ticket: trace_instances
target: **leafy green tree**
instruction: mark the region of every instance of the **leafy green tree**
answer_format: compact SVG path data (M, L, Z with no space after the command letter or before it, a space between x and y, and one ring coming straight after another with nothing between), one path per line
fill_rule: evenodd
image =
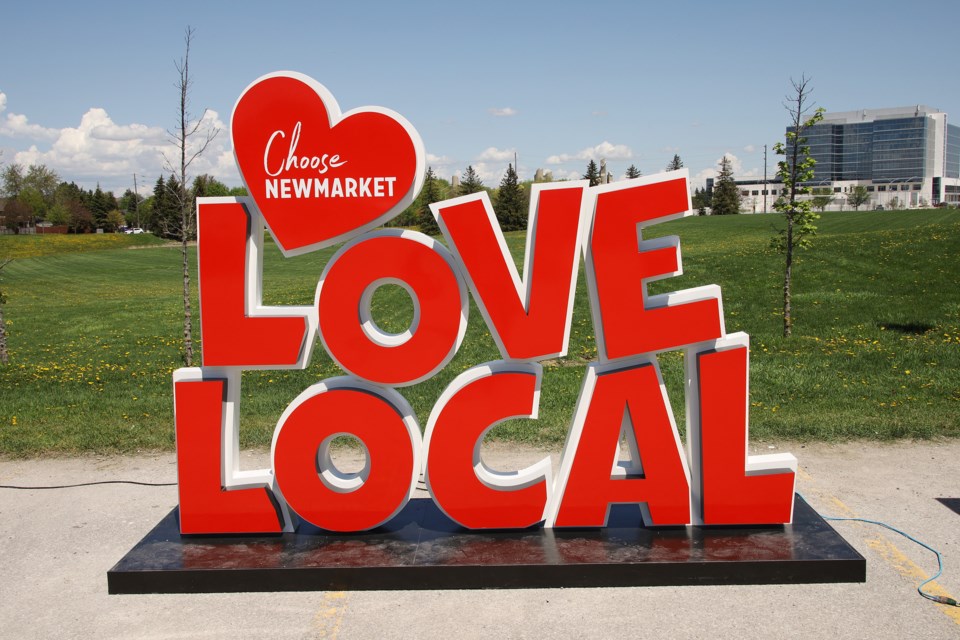
M8 198L13 199L17 198L24 186L25 176L25 171L23 165L18 163L13 163L6 166L0 176L0 180L2 180L2 195Z
M481 191L484 187L481 179L471 165L467 167L461 180L458 195L467 195Z
M785 264L783 294L783 335L788 338L792 333L792 274L795 248L809 248L810 239L816 232L815 222L819 217L812 209L812 202L797 197L809 193L810 187L802 185L813 178L816 161L811 156L805 133L822 120L825 109L818 108L808 117L811 108L809 79L802 75L799 82L791 81L794 91L786 97L785 105L790 115L790 125L786 134L787 145L779 142L774 145L775 154L786 156L784 160L779 161L777 174L782 180L785 194L774 203L774 209L785 217L786 227L771 240L771 246L785 255Z
M440 185L431 167L428 167L425 177L423 187L417 200L418 206L416 223L422 233L433 236L440 235L441 231L438 224L431 211L429 205L442 200Z
M724 155L721 159L719 172L714 184L711 196L712 211L713 215L727 215L740 213L741 197L739 189L735 183L731 162L728 156Z
M200 197L224 197L230 195L230 189L223 183L208 174L203 174L195 177L192 191L194 200Z
M70 215L66 205L57 201L47 214L46 220L50 223L56 226L68 225L70 219Z
M818 189L813 189L813 198L810 200L813 207L823 212L827 206L829 206L834 200L833 192L828 188L822 188Z
M4 225L9 229L13 230L14 234L19 234L22 228L27 227L33 215L30 205L19 198L15 198L7 201L5 205L4 214Z
M589 181L589 186L597 186L600 182L600 176L599 169L595 161L591 159L587 166L586 173L582 177L584 179Z
M24 179L24 188L30 188L36 190L41 197L43 202L42 209L42 214L35 211L39 218L54 204L55 193L60 180L58 174L44 165L40 164L28 167L26 175Z
M673 171L681 169L684 165L679 155L675 154L673 158L666 167L665 171Z
M94 228L94 222L92 214L87 207L82 199L70 201L68 205L69 213L69 230L75 233L89 233Z
M244 197L249 195L246 187L238 186L240 187L236 187L230 188L228 195L236 197Z
M508 168L500 184L496 202L496 215L502 230L506 231L523 230L527 225L527 206L525 194L518 182L518 176L512 165L508 163Z
M870 194L867 188L861 185L857 185L851 189L847 196L848 203L857 211L859 207L867 203L870 199Z
M45 219L48 207L42 193L31 185L26 185L20 192L16 200L23 204L29 212L29 218Z
M642 174L641 171L632 164L626 169L626 179L633 179L641 177Z
M125 226L126 222L123 214L119 209L114 209L107 213L105 220L105 230L112 232L116 231L121 227Z

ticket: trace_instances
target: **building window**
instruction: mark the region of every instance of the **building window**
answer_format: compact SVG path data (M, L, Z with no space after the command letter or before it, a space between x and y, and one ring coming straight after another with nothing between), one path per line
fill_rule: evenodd
M870 185L871 186L867 186L867 190L868 192L872 192L875 190L874 186Z
M841 188L839 187L835 187L834 189L834 193L839 193L841 192Z
M921 185L919 184L913 184L912 186L912 190L916 191L920 191L921 189Z
M757 196L759 195L759 191L757 190L753 190L752 193L753 196Z
M877 187L877 191L883 192L886 191L886 186L884 185L880 185Z

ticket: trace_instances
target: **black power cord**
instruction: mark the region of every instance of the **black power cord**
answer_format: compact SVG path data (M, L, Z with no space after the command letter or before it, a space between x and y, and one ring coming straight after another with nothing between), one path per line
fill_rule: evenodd
M178 483L173 482L167 483L154 483L126 480L109 480L105 481L99 481L61 485L37 486L0 485L0 489L25 490L41 490L62 489L111 484L125 484L154 487L174 486Z

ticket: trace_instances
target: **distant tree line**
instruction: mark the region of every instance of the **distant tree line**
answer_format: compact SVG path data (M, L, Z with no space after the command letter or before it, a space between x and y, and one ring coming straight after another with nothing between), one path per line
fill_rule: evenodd
M105 191L98 185L92 190L82 188L74 182L62 181L57 173L42 164L25 167L21 164L14 163L4 167L0 175L0 195L4 200L3 218L0 224L16 233L42 222L67 228L69 233L89 233L101 228L105 232L115 232L125 227L140 227L162 237L174 237L174 222L180 214L177 201L180 185L172 175L165 179L162 175L157 179L152 194L145 197L128 188L118 199L112 191ZM192 200L205 196L229 196L246 195L245 188L230 188L209 175L196 176L187 192Z

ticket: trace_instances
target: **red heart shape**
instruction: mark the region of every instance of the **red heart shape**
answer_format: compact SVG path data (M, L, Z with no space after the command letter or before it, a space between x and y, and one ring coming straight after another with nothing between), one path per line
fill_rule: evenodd
M234 151L244 182L284 255L296 255L341 242L394 218L415 199L422 185L424 164L423 145L415 129L400 114L378 107L365 107L342 114L330 91L309 77L291 72L281 72L260 77L242 93L234 109L231 130Z

